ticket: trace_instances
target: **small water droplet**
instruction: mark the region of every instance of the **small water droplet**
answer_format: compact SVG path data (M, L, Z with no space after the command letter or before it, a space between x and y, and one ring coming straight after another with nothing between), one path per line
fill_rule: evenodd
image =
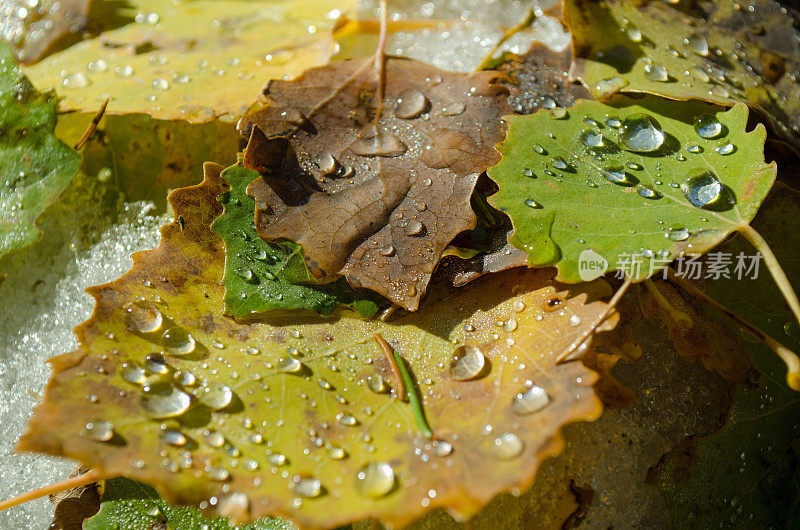
M638 27L632 24L625 27L625 31L631 41L638 43L642 41L642 34Z
M182 446L186 444L188 440L187 440L186 436L179 431L172 429L167 429L161 433L160 437L162 441L170 445L177 446Z
M400 93L395 108L394 112L397 117L403 119L413 119L418 117L426 111L429 105L429 101L423 93L415 89L409 89Z
M379 133L372 138L356 140L349 147L350 151L359 156L372 157L395 157L403 155L408 149L405 143L396 135L389 133Z
M233 401L233 392L229 386L221 383L211 383L201 389L199 393L199 399L201 403L214 410L219 410L228 406Z
M95 441L106 442L111 440L114 436L114 428L112 422L102 420L86 423L84 432L85 436L90 439Z
M531 208L537 209L541 209L543 206L539 203L532 199L526 199L524 202L525 205Z
M644 186L639 186L637 189L637 193L642 197L648 199L658 199L662 197L661 193L648 187Z
M510 459L518 457L522 452L524 448L524 443L520 437L513 433L503 433L492 440L492 453L497 457L503 459Z
M170 87L169 83L166 79L160 78L156 79L152 82L152 87L159 90L168 90Z
M135 384L143 384L146 379L146 373L144 368L136 363L131 361L132 362L124 362L120 367L120 377L126 381Z
M431 453L435 456L440 457L444 457L449 455L453 452L453 447L451 443L447 441L443 440L433 440L431 447Z
M154 353L146 356L144 366L147 371L153 374L166 374L169 370L165 360L160 353Z
M696 144L690 144L692 145L687 145L686 148L687 152L694 154L700 153L703 152L703 148L700 146Z
M377 374L370 374L364 379L367 385L373 392L380 393L384 393L388 391L388 387L381 376Z
M552 162L552 166L557 169L563 170L567 170L570 166L563 157L558 156L553 158Z
M222 482L227 480L230 476L229 472L225 469L221 467L210 466L205 469L206 475L210 480L218 482Z
M702 36L695 33L684 39L684 43L689 50L694 53L701 56L707 56L709 53L709 47L706 39Z
M225 439L224 435L217 431L211 430L207 430L203 432L203 439L205 443L209 446L213 448L217 448L222 447L225 443Z
M516 394L512 402L512 409L516 414L523 415L532 414L541 410L549 404L549 397L546 391L541 387L534 385L522 392Z
M586 128L579 134L579 139L585 146L590 147L602 147L604 144L603 136L600 132L594 129L590 128Z
M506 332L512 332L516 330L518 326L518 322L515 318L511 317L503 323L503 330Z
M466 107L464 103L458 102L454 102L442 108L441 113L444 116L452 116L459 115L465 111Z
M302 497L309 498L319 497L322 493L322 485L319 479L308 477L295 477L291 488L293 492Z
M603 169L603 177L610 182L620 185L629 186L634 183L630 178L623 165L615 160L611 160Z
M191 403L191 399L187 394L170 384L166 383L158 383L144 387L142 395L140 397L140 403L143 409L151 416L157 418L162 418L178 416L187 410Z
M697 118L694 123L694 129L699 136L706 139L711 139L719 137L723 131L723 126L714 115L708 114L704 114Z
M541 145L537 144L533 144L532 147L532 148L536 153L545 155L547 152Z
M267 456L267 460L271 465L278 466L285 465L287 461L286 456L280 453L272 453Z
M726 142L714 148L716 153L725 156L732 154L736 151L735 145L729 142Z
M718 97L726 98L730 97L730 93L729 93L728 89L721 85L714 85L709 92L713 95L720 96Z
M347 426L355 426L359 424L359 420L350 414L343 413L339 413L336 417L337 421L342 425Z
M356 488L361 494L371 498L376 498L381 497L387 494L394 488L395 482L395 476L393 468L388 463L379 462L368 464L357 473L356 478Z
M621 127L622 123L622 122L619 118L615 116L612 116L607 118L605 123L609 127L613 128L617 128Z
M574 314L570 316L569 321L570 325L574 327L580 325L581 321L582 323L582 318L578 315Z
M62 79L61 83L64 88L80 89L89 86L91 82L86 75L82 72L76 72L69 74Z
M196 348L196 340L184 329L175 327L166 329L162 335L161 339L161 343L166 349L169 354L178 356L191 354Z
M568 113L567 109L563 107L557 106L550 110L550 117L553 119L563 119L567 117Z
M297 359L293 357L289 356L290 357L283 357L278 360L276 367L278 371L286 373L296 373L301 371L304 365Z
M416 236L422 234L425 227L422 222L417 219L411 219L406 222L404 229L406 236Z
M667 238L673 241L683 241L689 238L690 233L688 229L684 228L671 228L666 234Z
M485 358L483 353L480 348L470 345L462 345L455 350L452 361L449 368L449 373L451 378L458 381L466 381L478 377L483 371L485 367Z
M658 122L652 117L646 114L640 113L630 115L630 116L624 119L620 128L619 139L620 144L624 149L634 152L651 152L660 148L664 141L665 136Z

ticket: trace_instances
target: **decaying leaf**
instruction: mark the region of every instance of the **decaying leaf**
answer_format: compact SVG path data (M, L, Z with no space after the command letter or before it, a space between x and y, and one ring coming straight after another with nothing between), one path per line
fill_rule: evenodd
M767 347L740 333L737 338L749 351L757 373L736 388L727 422L720 430L708 436L691 440L667 454L652 474L651 481L664 492L673 524L687 523L697 527L732 526L791 528L798 524L800 470L798 463L798 441L800 437L800 395L785 384L785 367ZM800 346L800 334L791 312L785 306L769 275L763 269L754 279L751 274L740 279L735 276L705 282L705 291L729 309L796 352ZM797 259L798 232L792 228L800 212L800 194L784 186L776 186L776 193L769 195L753 224L769 242L793 285L800 285L800 263ZM752 256L752 251L744 238L733 238L720 247L720 251L736 255ZM706 318L725 318L708 309Z
M510 216L515 230L509 241L527 252L530 266L556 265L561 281L576 282L598 276L606 271L622 270L636 282L654 274L682 253L701 254L750 221L774 181L777 165L764 163L763 151L766 132L762 124L747 133L748 108L741 103L727 111L696 100L676 105L669 100L648 96L642 99L619 98L611 105L583 100L564 114L541 111L533 115L508 117L509 130L506 140L498 146L504 159L487 173L499 185L500 191L488 199L492 205ZM581 270L590 262L594 268Z
M36 241L41 236L34 222L42 211L58 197L78 171L81 156L53 135L56 119L56 99L52 93L42 94L37 92L28 80L18 69L8 46L0 42L0 126L2 133L0 140L0 250L0 256Z
M326 315L343 305L351 307L365 317L371 317L377 312L376 295L369 291L356 292L342 279L322 285L307 285L314 281L307 268L302 248L292 242L276 243L266 242L259 238L254 224L255 201L245 193L246 186L261 175L255 171L239 166L233 166L220 173L221 167L210 166L205 176L211 186L230 188L220 198L224 206L224 212L212 223L212 229L224 240L226 252L224 281L226 314L238 318L250 318L257 314L276 310L295 309L307 309ZM222 178L229 186L222 185Z
M565 290L552 283L552 271L525 269L492 275L457 290L442 282L435 283L423 309L388 323L339 314L336 319L309 318L301 321L240 323L223 317L225 249L209 225L222 209L215 198L225 190L221 181L208 179L200 185L173 192L170 198L178 220L162 229L162 242L156 250L135 255L133 269L119 280L90 290L97 303L92 319L76 329L81 348L51 360L54 374L20 444L20 449L69 456L95 469L153 484L168 501L197 504L240 520L283 514L307 527L329 527L372 516L400 526L430 508L443 507L460 516L468 516L500 491L528 486L541 459L560 450L559 430L564 423L597 417L600 405L592 390L595 374L578 363L555 364L561 352L586 331L607 306L590 295L604 283L600 281ZM436 438L424 438L410 404L392 396L401 393L385 352L372 337L380 333L416 376L411 392L417 392Z
M800 108L800 91L798 87L800 63L800 47L796 22L779 3L772 0L755 0L745 6L732 1L702 1L688 5L658 1L603 0L565 0L564 7L566 21L572 32L575 58L572 74L582 79L596 97L605 97L618 91L650 93L681 100L696 98L726 105L742 100L766 116L776 131L797 149L800 145L800 125L796 118Z
M82 524L85 519L96 514L100 507L100 496L97 483L92 483L61 492L50 496L50 500L53 506L53 520L49 528L56 530L73 530L82 528ZM87 473L88 469L79 466L71 473L69 479Z
M334 51L335 45L330 31L340 13L354 7L353 1L315 0L307 2L231 0L220 2L213 0L194 0L188 4L148 0L134 0L131 5L115 6L117 12L137 11L136 20L63 50L28 68L26 72L37 85L56 87L64 109L93 112L106 97L110 98L108 114L145 113L157 118L206 122L221 116L233 122L256 101L260 88L266 80L298 75L307 68L326 63Z
M0 26L4 39L11 43L18 60L24 64L33 64L53 50L78 41L89 26L89 8L92 3L99 4L90 0L44 0L33 2L29 0L4 0L1 5L4 15Z
M263 518L251 524L234 526L227 519L218 517L205 517L197 508L171 505L160 498L155 490L148 486L122 477L118 477L105 482L104 490L99 512L93 517L83 523L82 530L135 529L160 529L245 530L296 530L295 526L286 521L272 518Z
M377 102L377 75L372 57L341 62L308 71L294 82L273 81L266 90L267 106L244 117L239 130L250 139L244 164L266 175L251 185L249 191L256 201L256 228L265 240L289 239L302 245L311 270L318 276L344 276L354 287L371 289L409 310L416 310L443 251L457 234L476 225L469 201L479 175L500 158L493 145L503 137L500 116L509 113L506 89L492 82L497 73L481 72L470 75L449 73L419 62L388 57L385 63L385 99Z

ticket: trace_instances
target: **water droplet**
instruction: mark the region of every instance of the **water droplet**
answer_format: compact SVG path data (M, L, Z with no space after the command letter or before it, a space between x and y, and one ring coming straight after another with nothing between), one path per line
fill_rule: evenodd
M492 440L492 453L499 458L504 459L511 459L517 457L523 452L524 444L520 437L513 433L505 433L498 436Z
M617 128L621 127L622 123L622 122L619 118L615 116L612 116L607 118L606 122L605 122L607 126L613 128Z
M666 234L667 238L673 241L683 241L689 238L690 233L688 229L684 228L671 228Z
M127 327L133 331L141 333L150 333L157 330L161 327L163 320L162 314L152 303L138 301L129 303L124 306Z
M387 494L394 488L395 482L395 476L393 468L388 463L379 462L377 463L370 463L359 471L356 476L356 488L361 494L371 498L376 498L381 497Z
M349 147L350 151L359 156L372 157L395 157L400 156L407 151L407 145L397 136L390 133L380 133L372 138L356 140Z
M715 85L711 88L710 92L713 96L714 95L725 98L731 97L729 92L728 89L727 89L721 85Z
M594 129L590 128L586 128L579 134L579 139L585 146L590 147L602 147L604 144L603 136L600 132Z
M271 465L278 466L285 465L287 461L286 456L280 453L272 453L267 456L267 460Z
M662 197L661 193L648 187L644 186L639 186L637 189L638 194L642 197L648 199L658 199Z
M700 67L693 67L690 71L691 75L698 81L706 83L710 81L710 77L706 71Z
M462 345L455 350L453 358L449 368L449 374L452 379L459 381L466 381L478 377L483 371L485 367L485 358L483 353L480 348L470 345Z
M170 445L178 446L182 446L186 444L188 440L185 435L184 435L179 431L171 429L167 429L161 433L160 437L162 441Z
M625 87L629 84L627 80L618 76L612 76L614 77L607 78L600 81L595 85L595 90L598 94L599 97L604 97L614 93Z
M553 119L563 119L567 117L568 113L566 108L557 106L550 110L550 117Z
M707 56L709 53L709 47L706 39L702 36L695 33L684 39L684 43L689 50L694 53L701 56Z
M625 31L631 41L638 43L642 41L642 34L638 27L634 25L629 25L625 27Z
M727 192L714 173L709 170L700 170L698 173L688 178L686 182L680 186L685 196L693 206L700 208L713 209L727 209L735 203L735 199Z
M119 75L123 77L130 77L134 72L134 68L130 65L126 65L122 66L118 66L115 68L115 72Z
M541 145L537 144L533 144L532 147L535 152L539 154L546 154L547 152Z
M505 321L502 327L505 332L512 332L516 330L518 326L518 321L514 318L512 317Z
M146 355L145 362L145 369L149 372L155 374L166 374L169 370L165 360L162 355L158 353Z
M388 387L381 376L377 374L370 374L365 379L367 385L373 392L380 393L384 393L388 391Z
M211 430L207 430L203 432L203 439L205 443L209 446L213 448L217 448L222 447L225 443L225 439L224 435L217 431Z
M425 227L422 222L417 219L411 219L406 222L404 229L406 236L414 236L422 234Z
M718 146L714 149L716 153L725 156L729 155L735 152L736 148L735 145L729 142L727 142Z
M429 102L426 96L420 91L412 89L401 92L396 103L394 112L397 117L403 119L410 119L417 118L427 110Z
M570 325L574 327L579 325L582 321L582 318L578 315L574 314L570 316L569 321Z
M665 136L658 122L649 115L640 113L630 115L630 116L624 119L620 128L619 139L620 144L624 149L634 152L651 152L660 148L664 141Z
M77 89L84 88L90 85L92 83L90 81L83 72L77 72L69 74L62 79L61 83L64 88L70 88Z
M175 327L166 329L162 335L161 340L161 344L167 349L167 353L178 356L190 354L195 350L196 342L194 338L185 329Z
M440 457L444 457L449 455L453 452L453 447L451 443L447 441L443 440L434 440L432 443L431 453L435 456Z
M296 373L302 371L303 365L297 358L291 357L283 357L278 360L276 367L278 371L286 373Z
M143 393L140 397L140 403L143 409L152 417L161 418L177 416L183 413L189 408L191 401L190 396L172 385L167 383L157 383L143 388Z
M195 385L197 381L196 376L192 372L185 370L180 370L175 373L174 380L183 386L191 386Z
M546 391L541 387L535 385L522 392L518 393L514 398L512 402L512 409L516 414L525 415L534 413L543 409L549 402L549 397Z
M323 389L325 390L329 390L333 389L333 385L331 383L324 379L318 379L318 386Z
M111 440L114 436L113 425L111 422L102 420L91 422L86 424L84 433L87 438L95 441L106 442Z
M611 160L603 169L603 177L607 180L615 184L629 186L633 184L633 182L630 178L623 165L615 160Z
M170 87L169 83L166 79L160 78L159 79L155 79L152 83L153 88L160 90L168 90Z
M543 206L539 203L532 199L526 199L524 202L525 205L531 208L537 209L541 209Z
M336 417L337 421L342 425L347 426L355 426L359 424L359 420L350 414L340 413Z
M563 170L567 170L570 166L569 165L563 157L558 156L553 158L552 162L552 166L557 169Z
M97 60L90 62L87 66L90 71L99 72L104 72L108 70L108 65L106 61L102 59L97 59Z
M135 384L143 384L146 379L146 373L144 368L134 362L124 362L120 367L120 377L126 381Z
M222 482L227 480L230 476L229 472L225 469L220 467L210 466L205 469L208 478L213 481Z
M459 115L464 112L466 108L465 104L458 102L454 102L442 108L441 113L444 116L452 116Z
M233 392L229 386L219 383L211 383L201 389L199 393L199 401L206 406L214 410L219 410L228 406L233 401Z
M695 154L703 152L703 148L697 144L694 144L686 146L686 150L690 153Z
M644 67L644 75L647 80L653 82L665 82L669 80L669 75L665 67L659 64L652 63L654 64L646 64Z
M719 137L723 131L723 126L714 115L708 114L704 114L697 118L694 123L694 129L699 136L706 139L711 139Z
M320 496L322 492L322 485L319 479L308 477L296 477L291 487L292 491L301 497L312 498Z

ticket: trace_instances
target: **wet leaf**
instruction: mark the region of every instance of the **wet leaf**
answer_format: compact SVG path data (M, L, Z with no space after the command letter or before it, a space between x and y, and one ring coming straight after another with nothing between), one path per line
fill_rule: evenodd
M56 100L52 93L43 94L36 91L29 81L17 68L7 44L0 44L0 126L3 132L0 141L0 235L0 256L36 241L41 235L34 222L42 211L58 197L76 174L80 163L80 155L53 135L56 119Z
M489 170L489 176L499 184L500 192L488 199L492 205L510 215L515 231L509 242L528 253L529 266L557 265L561 282L581 281L580 262L601 264L605 259L608 270L623 270L635 280L643 280L669 263L682 252L703 253L721 241L726 235L749 222L774 181L777 166L764 164L763 151L766 132L761 124L749 133L745 130L749 110L742 103L727 111L695 100L677 105L670 101L650 96L640 100L619 99L612 105L588 101L577 103L563 119L552 119L550 112L508 117L509 134L499 148L504 156L500 164ZM604 269L599 265L584 277L596 277Z
M506 89L491 82L498 73L482 72L470 75L450 73L422 63L394 58L386 59L386 82L382 113L375 129L377 78L372 57L337 63L308 71L294 82L273 81L267 89L267 106L244 117L239 130L251 138L244 164L268 175L250 186L257 204L256 226L262 238L269 240L287 239L301 244L315 277L344 275L353 286L371 289L409 310L416 310L442 252L458 233L476 226L469 201L479 174L500 159L493 145L503 137L500 116L509 113Z
M217 517L210 518L205 516L196 508L171 505L160 498L155 490L147 485L121 477L106 481L99 513L83 523L83 530L108 530L113 529L126 530L160 528L219 530L231 530L235 528L243 530L294 530L296 527L290 523L279 519L265 518L248 525L235 526L226 519Z
M687 522L693 526L795 527L800 513L798 485L800 481L797 450L800 437L800 395L785 385L785 367L770 349L740 333L739 339L749 351L758 373L736 389L727 422L718 432L691 441L667 454L652 476L652 481L665 494L671 522ZM706 282L706 292L747 321L795 351L800 347L800 334L791 313L785 306L769 274L763 269L756 279L731 277ZM800 285L800 263L797 259L798 238L792 226L800 211L800 194L783 186L776 186L776 193L770 195L754 221L754 226L768 241L794 286ZM734 238L720 247L720 251L750 256L754 253L744 238ZM708 318L725 318L708 309Z
M26 0L7 0L2 3L4 14L1 27L4 38L11 43L18 60L24 64L32 64L55 49L78 41L89 26L89 7L93 2L89 0L45 0L33 2Z
M596 97L605 97L617 91L650 93L681 100L697 98L725 105L743 100L766 116L776 131L797 149L800 145L800 127L794 118L800 111L800 93L798 89L800 57L796 25L793 19L779 3L771 0L758 0L741 7L736 2L703 2L687 6L657 1L648 2L567 0L564 7L567 24L571 28L576 59L572 73L583 80Z
M224 240L226 251L225 274L224 278L226 314L239 318L251 317L256 314L279 309L306 309L327 315L342 305L351 307L365 317L371 317L378 311L377 296L369 291L355 292L344 279L322 285L301 285L314 280L307 269L302 248L291 242L271 243L260 240L254 225L255 201L245 193L246 187L260 175L255 171L239 166L234 166L223 171L221 177L230 186L230 190L220 196L225 210L211 227ZM207 179L214 179L213 186L221 186L219 171L207 172Z
M106 97L110 97L108 114L145 113L158 118L206 122L222 116L233 122L256 101L260 88L266 80L298 75L307 68L326 63L335 50L330 30L340 12L352 7L352 3L329 0L315 0L311 2L230 1L198 0L188 3L175 3L158 0L134 0L133 5L117 8L119 12L137 11L136 19L125 25L74 45L25 70L38 86L55 86L66 110L94 111Z
M437 282L422 311L388 322L363 320L345 312L332 319L311 318L245 324L222 317L224 248L209 226L222 209L215 198L224 191L221 182L208 178L203 184L174 192L170 198L179 221L162 228L163 240L156 250L135 255L133 270L115 282L90 289L97 302L93 318L77 329L81 349L52 359L54 374L20 448L68 456L102 471L120 474L155 486L166 499L212 508L242 518L284 514L306 526L332 526L372 516L400 526L429 508L444 507L456 514L469 515L501 491L528 486L540 459L561 449L557 430L566 422L597 417L600 405L591 388L595 374L578 363L555 364L560 352L584 333L607 306L591 294L609 289L600 281L565 290L552 283L552 271L525 269L494 274L459 290ZM435 440L422 437L410 405L392 396L388 389L399 390L385 354L372 337L379 332L409 365ZM469 480L479 472L482 481Z

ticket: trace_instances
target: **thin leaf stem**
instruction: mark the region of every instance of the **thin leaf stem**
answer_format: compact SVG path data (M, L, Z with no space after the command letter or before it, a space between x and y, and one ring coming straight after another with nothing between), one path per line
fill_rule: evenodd
M569 360L570 355L591 335L595 332L600 325L610 316L611 312L628 289L632 282L631 278L627 275L623 283L607 304L605 308L592 322L589 327L584 330L557 359L556 363L559 364Z
M408 400L412 408L417 425L425 437L430 439L433 438L433 433L427 422L419 395L408 368L405 360L377 333L375 338L384 350L388 349L394 358L395 363L403 380Z
M742 328L750 332L753 336L775 352L787 366L787 373L786 380L789 387L796 391L800 391L800 360L796 354L771 337L744 320L709 296L703 291L679 276L670 268L668 274L671 281L698 299L702 300L727 317Z
M66 479L47 486L30 491L9 499L0 502L0 511L8 509L32 500L47 496L110 478L116 475L107 475L96 470L90 470L87 473Z
M786 276L777 258L772 251L767 242L756 230L749 225L746 225L738 230L755 248L763 257L764 261L772 276L775 282L785 299L798 322L800 322L800 302L790 282Z
M80 151L87 142L96 129L105 112L110 99L107 97L100 107L87 128L82 135L74 147L76 151Z
M393 375L395 392L393 396L405 402L406 391L405 384L401 374L400 369L394 355L393 350L386 340L379 334L375 334L374 338L377 343L383 352L391 369Z

